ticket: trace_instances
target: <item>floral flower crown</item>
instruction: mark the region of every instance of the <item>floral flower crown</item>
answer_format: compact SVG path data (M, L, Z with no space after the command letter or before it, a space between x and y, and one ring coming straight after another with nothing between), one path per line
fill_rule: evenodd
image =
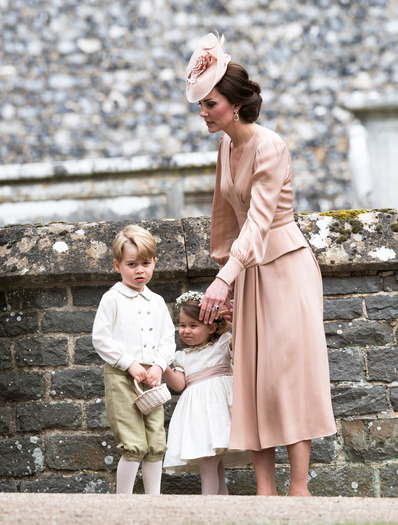
M200 302L203 299L204 295L202 292L192 291L188 291L179 296L176 300L176 306L180 308L181 304L189 301L196 301Z

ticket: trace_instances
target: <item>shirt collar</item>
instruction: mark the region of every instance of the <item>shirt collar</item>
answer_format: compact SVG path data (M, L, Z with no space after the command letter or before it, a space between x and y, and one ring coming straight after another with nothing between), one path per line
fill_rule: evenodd
M147 300L148 301L150 301L152 296L152 292L145 286L141 293L125 285L121 282L119 282L114 285L111 287L120 293L127 297L134 298L141 296Z

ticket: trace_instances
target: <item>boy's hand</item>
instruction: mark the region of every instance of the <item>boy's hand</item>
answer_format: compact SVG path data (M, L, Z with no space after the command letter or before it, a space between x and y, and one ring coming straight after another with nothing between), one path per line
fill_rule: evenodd
M146 382L147 376L147 372L145 368L140 364L136 361L134 361L129 367L128 369L127 369L130 374L138 383L142 382Z
M227 321L232 322L233 312L233 307L231 303L229 309L225 303L222 308L219 311L219 317L222 317L226 319Z
M147 371L147 376L145 381L144 382L150 386L152 387L160 385L163 371L161 367L160 366L155 364L156 365L151 366Z

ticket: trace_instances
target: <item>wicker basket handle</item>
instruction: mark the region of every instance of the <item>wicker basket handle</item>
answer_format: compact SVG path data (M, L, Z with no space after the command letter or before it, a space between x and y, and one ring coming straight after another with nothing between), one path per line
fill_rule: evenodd
M135 386L141 395L145 392L140 388L140 387L138 383L134 377L134 382Z

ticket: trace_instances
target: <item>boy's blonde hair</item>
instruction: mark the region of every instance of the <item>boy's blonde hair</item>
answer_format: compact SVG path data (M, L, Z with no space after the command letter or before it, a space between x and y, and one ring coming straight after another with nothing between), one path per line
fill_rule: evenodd
M124 252L124 246L127 244L131 244L136 246L138 251L138 257L143 260L148 260L156 257L157 251L156 241L149 231L136 225L130 224L117 234L113 242L113 251L114 257L119 263L122 261Z

